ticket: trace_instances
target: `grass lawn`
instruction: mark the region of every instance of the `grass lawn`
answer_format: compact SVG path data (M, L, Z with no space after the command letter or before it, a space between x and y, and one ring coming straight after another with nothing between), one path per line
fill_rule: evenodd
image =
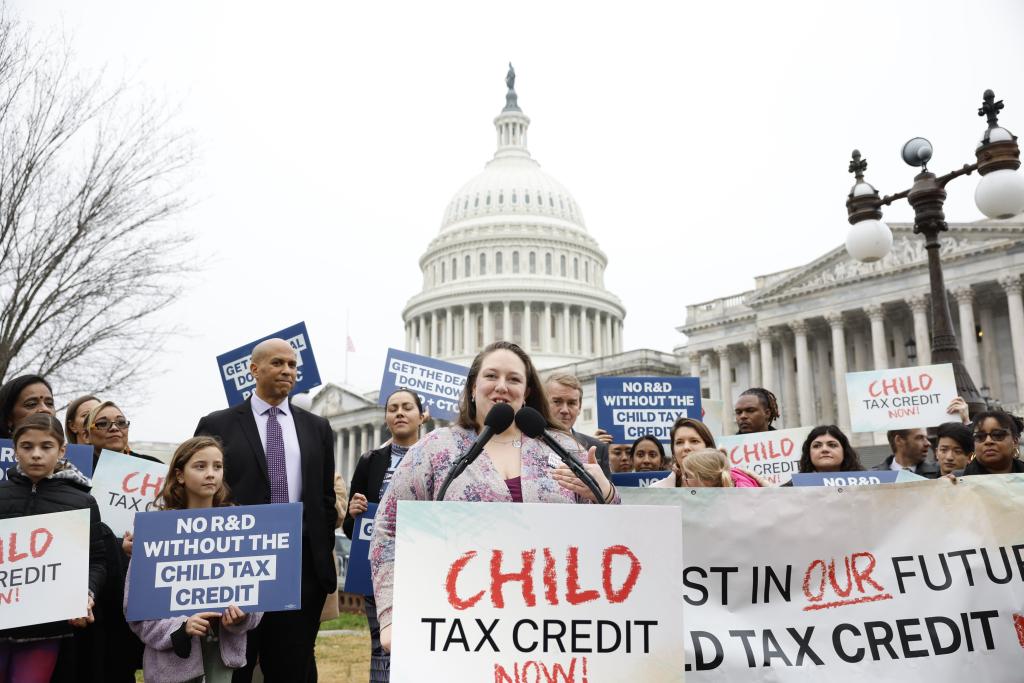
M365 683L369 677L370 643L369 632L366 617L362 614L343 614L337 618L321 624L321 631L330 630L355 630L361 633L322 636L317 639L316 652L319 680L332 683ZM142 671L135 676L138 683L143 683Z

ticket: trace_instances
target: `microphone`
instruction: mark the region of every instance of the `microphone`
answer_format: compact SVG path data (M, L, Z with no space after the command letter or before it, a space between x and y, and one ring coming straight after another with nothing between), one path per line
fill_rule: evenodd
M541 440L558 455L563 462L593 493L597 502L602 504L605 502L599 486L590 474L577 459L568 453L554 437L546 431L547 421L538 411L528 406L524 406L515 414L515 421L518 428L528 437Z
M489 440L495 435L505 432L513 423L515 416L515 412L512 406L506 403L495 403L485 417L484 426L477 438L468 451L457 459L451 468L441 488L436 500L443 500L449 486L480 454Z

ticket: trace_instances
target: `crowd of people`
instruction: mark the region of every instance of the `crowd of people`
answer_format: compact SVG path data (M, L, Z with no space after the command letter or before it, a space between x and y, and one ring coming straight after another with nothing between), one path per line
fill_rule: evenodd
M64 457L68 443L92 445L94 467L104 449L154 461L130 448L128 419L118 404L89 394L69 402L63 426L57 419L53 388L37 374L17 377L0 386L0 438L12 438L16 462L0 485L0 519L78 509L90 510L87 613L71 620L0 630L0 682L41 683L48 681L134 681L138 668L153 683L251 681L257 664L265 681L309 682L319 680L313 646L321 619L337 613L334 532L339 527L351 538L358 517L378 503L370 554L374 593L364 601L371 632L371 682L389 680L395 546L398 500L437 500L450 469L472 450L492 409L500 404L537 411L553 443L526 435L515 423L490 438L483 450L447 488L443 500L577 504L621 502L612 475L624 472L664 472L653 485L660 488L719 487L756 488L768 485L757 474L733 466L704 422L684 417L672 424L667 448L651 435L621 445L600 429L594 436L575 431L583 400L583 385L571 374L554 374L543 381L529 356L518 345L500 340L487 346L471 363L453 424L423 434L428 415L418 394L401 388L385 398L385 418L392 438L360 456L349 487L334 471L334 438L328 422L288 401L297 376L297 356L286 340L270 339L253 348L250 369L257 385L248 401L201 418L194 433L173 454L155 507L163 511L239 505L303 503L301 602L299 610L248 614L238 606L159 620L126 622L133 535L117 538L104 523L88 478ZM988 411L968 418L966 405L958 398L948 409L956 419L936 427L933 443L925 428L889 431L890 456L873 469L908 470L928 479L1024 471L1018 452L1022 421L1003 411ZM802 444L798 468L801 473L862 471L864 467L848 437L836 425L816 425ZM778 401L769 390L753 387L740 395L732 408L739 433L770 432L779 416ZM555 451L564 450L579 462L570 467Z

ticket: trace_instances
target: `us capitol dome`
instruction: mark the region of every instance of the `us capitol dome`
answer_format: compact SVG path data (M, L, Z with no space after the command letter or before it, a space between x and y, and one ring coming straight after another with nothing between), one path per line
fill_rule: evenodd
M463 185L448 203L439 231L419 260L423 278L422 291L411 298L403 311L408 351L468 365L479 350L494 340L510 340L522 346L542 369L622 352L622 327L625 310L619 299L603 287L607 257L586 228L580 207L562 184L541 169L528 150L527 137L530 120L518 106L514 70L509 66L505 107L495 119L497 149L483 171Z

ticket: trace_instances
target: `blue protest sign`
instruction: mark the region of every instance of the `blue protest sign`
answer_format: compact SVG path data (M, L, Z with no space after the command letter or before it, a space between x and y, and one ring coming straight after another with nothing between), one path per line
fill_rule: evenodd
M93 449L92 445L68 444L66 451L65 458L87 477L92 477L93 469ZM0 480L6 479L6 471L16 464L12 439L0 439Z
M671 471L648 471L644 472L616 472L611 475L612 483L617 487L647 487L673 474Z
M373 588L368 554L373 532L374 520L378 505L374 503L367 503L367 511L354 520L353 536L350 550L348 567L344 587L344 592L360 595L373 595Z
M611 434L613 443L630 444L638 437L651 435L668 444L672 424L682 416L700 420L702 415L699 377L597 377L596 382L598 413L598 427Z
M469 371L466 367L420 355L389 348L379 394L380 405L385 405L387 397L397 389L412 389L418 394L432 417L447 420L454 420L458 413L458 402Z
M255 380L250 371L251 350L258 344L268 339L279 338L288 341L297 354L297 378L292 394L305 392L320 385L321 381L313 352L304 321L262 337L216 357L217 363L229 406L237 405L250 397L255 387Z
M169 511L140 512L135 515L134 549L130 569L130 588L126 615L129 621L159 619L221 609L233 604L248 612L298 610L301 602L301 503L291 503Z
M792 480L794 486L840 486L871 485L897 482L899 472L891 470L887 471L861 471L826 473L793 473Z

